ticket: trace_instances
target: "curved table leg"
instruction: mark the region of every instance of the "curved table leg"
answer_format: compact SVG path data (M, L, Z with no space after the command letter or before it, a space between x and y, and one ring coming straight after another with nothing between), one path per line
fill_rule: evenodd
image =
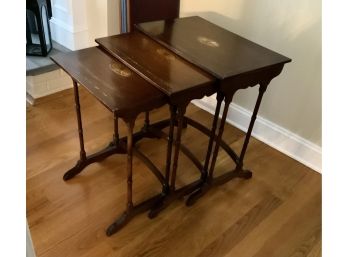
M213 178L213 174L217 157L221 140L228 111L229 105L231 103L232 99L232 95L230 96L226 96L224 102L225 100L225 104L221 121L218 132L218 136L217 136L210 167L209 172L207 176L203 182L202 186L190 195L187 200L186 203L187 206L191 206L201 197L208 191L211 186L210 183ZM211 136L210 141L212 141L215 134L215 130Z
M259 92L258 96L253 112L246 136L243 145L240 156L238 160L236 168L232 171L226 173L216 178L213 177L214 170L219 148L222 138L222 136L229 106L232 100L234 93L228 96L225 96L225 106L219 129L219 133L217 137L214 151L209 172L208 177L204 184L198 189L189 196L186 202L186 206L191 206L209 190L213 185L225 183L236 177L240 178L249 179L252 177L252 172L248 170L243 170L243 161L250 138L251 134L263 96L269 82L264 83L260 83Z
M166 173L166 178L168 182L169 180L171 160L171 156L173 140L174 125L175 119L177 122L177 129L176 136L174 142L175 150L174 148L173 165L172 172L170 180L170 190L166 192L162 192L163 196L151 209L148 215L149 218L154 218L174 200L178 198L178 194L176 192L176 184L175 186L176 179L176 175L178 164L179 155L181 142L181 137L183 125L184 117L187 105L188 104L184 104L176 107L171 105L171 123L168 142L167 154Z
M212 127L210 132L209 139L208 147L205 160L204 167L203 166L202 180L206 180L208 173L208 169L210 161L212 148L215 138L215 134L217 126L218 119L220 112L221 105L223 98L224 98L222 93L218 92L216 97L217 101L217 103L213 120Z
M177 107L173 105L170 105L170 122L168 138L167 149L166 161L165 174L165 181L167 185L169 186L172 155L173 142L174 128L176 120L177 112ZM165 201L167 197L170 193L170 188L167 186L162 188L162 196L159 200L159 201L155 203L148 214L148 217L151 219L157 216L160 211L165 208Z
M135 118L133 118L125 121L127 125L127 180L127 198L126 209L124 213L113 223L109 226L106 232L107 235L109 236L115 233L128 223L132 216L133 205L132 196L132 164L133 156L133 130L134 126Z
M247 148L250 138L251 134L257 115L262 99L263 95L267 88L269 82L267 83L262 83L260 84L258 97L256 102L248 129L243 145L242 149L240 154L239 163L237 167L241 170L243 166L243 162L244 158Z

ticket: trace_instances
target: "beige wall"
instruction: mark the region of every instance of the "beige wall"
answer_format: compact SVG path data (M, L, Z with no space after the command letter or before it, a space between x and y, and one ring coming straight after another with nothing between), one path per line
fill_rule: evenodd
M321 146L321 0L214 0L181 0L181 16L199 15L206 19L257 43L292 58L292 63L286 65L281 75L272 81L262 103L259 115L283 127L316 144ZM251 111L257 95L257 87L238 92L233 102Z
M104 37L110 35L118 34L120 25L119 22L119 0L97 0L99 1L91 0L86 1L87 16L89 35L89 46L97 45L94 40L97 38Z

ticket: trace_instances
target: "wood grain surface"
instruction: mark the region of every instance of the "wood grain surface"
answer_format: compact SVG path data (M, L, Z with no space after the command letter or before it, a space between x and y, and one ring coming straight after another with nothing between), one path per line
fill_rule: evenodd
M257 140L252 137L245 161L245 167L253 171L253 178L249 180L234 180L222 186L214 188L203 198L190 208L186 207L183 200L174 202L156 218L150 221L145 214L136 217L123 229L111 237L105 236L105 228L123 211L126 194L126 156L112 156L99 163L93 164L69 182L62 181L63 173L73 166L78 158L78 137L72 90L67 90L39 100L36 105L27 108L27 217L37 257L99 257L133 256L190 257L201 256L270 257L288 257L321 256L321 175ZM85 89L81 88L80 97L87 153L105 147L112 137L113 129L113 118L111 113L88 93ZM156 179L136 157L134 163L134 197L136 203L161 191ZM137 145L163 171L165 164L166 141L146 138ZM199 132L189 127L183 131L182 142L197 155L203 163L208 139ZM195 166L181 153L177 177L178 186L188 183L199 176ZM229 145L237 149L241 149L245 133L227 124L223 138ZM212 116L190 104L186 114L210 127ZM233 163L221 149L217 162L215 175L219 175L233 167ZM163 107L151 113L151 121L156 121L168 117L168 107ZM135 125L135 131L143 125L143 120L140 116ZM125 136L126 130L124 124L120 122L120 134Z
M93 47L67 53L61 53L51 57L54 62L69 74L72 78L83 86L111 111L115 113L119 117L137 114L141 112L148 111L161 106L166 103L165 95L117 60L96 47Z
M138 31L96 39L100 47L123 63L153 85L159 89L168 96L173 97L180 95L194 94L189 99L201 98L206 94L216 92L216 88L214 87L215 79L214 77L198 68L170 51L165 47L146 36Z
M278 64L284 64L292 60L271 50L261 46L238 35L214 24L198 16L193 16L169 20L155 21L138 24L135 27L170 49L180 56L200 67L221 80L241 74L251 72L269 67Z

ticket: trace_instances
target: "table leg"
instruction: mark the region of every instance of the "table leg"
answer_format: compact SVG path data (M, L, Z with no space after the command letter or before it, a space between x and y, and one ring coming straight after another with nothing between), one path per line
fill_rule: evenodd
M143 138L158 138L157 136L152 133L151 133L150 129L152 126L150 124L149 111L146 111L145 113L144 124L142 128L141 127L141 132L142 132L140 137L135 137L133 140L134 144L135 144L140 140ZM158 124L158 122L153 125L160 125L160 124ZM164 126L165 127L168 125Z
M127 137L119 138L118 121L118 116L114 113L114 133L112 141L103 149L97 152L90 155L86 155L84 148L82 125L79 103L78 95L78 91L75 91L77 95L77 99L75 96L75 100L77 107L77 112L78 126L82 128L79 129L80 149L80 158L76 165L65 173L63 177L64 180L68 180L72 178L78 174L86 167L90 164L95 162L99 162L103 160L109 156L115 154L126 154L126 143ZM159 130L169 126L170 120L168 119L166 120L160 121L150 125L138 132L133 135L133 144L144 138L161 138L158 133L153 133L152 129Z
M211 162L211 165L209 169L209 172L207 180L209 181L210 180L213 178L213 174L215 167L216 161L218 154L221 141L223 133L226 120L229 107L230 104L233 96L232 95L230 96L226 96L224 101L225 103L225 104L221 121L219 128L218 136L217 137L215 146Z
M224 129L225 122L227 117L229 106L232 100L233 95L228 95L230 96L225 96L224 100L225 104L222 117L219 128L218 133L216 140L214 149L208 175L207 177L200 188L199 188L189 196L186 202L186 205L189 206L193 205L193 204L209 190L210 186L210 181L211 181L213 177L213 173L215 166L218 153L222 136ZM215 130L213 135L213 132L210 137L210 141L214 139L215 135ZM221 108L218 105L217 108Z
M262 99L263 95L266 90L267 86L267 84L260 84L258 97L256 102L248 129L239 158L239 162L237 166L236 170L242 170L243 166L243 162L244 158L247 148L250 138L251 134L257 115Z
M211 133L211 130L206 127L198 122L190 118L186 117L185 118L185 119L189 125L201 132L209 137L212 135L214 136L214 139L216 142L217 136ZM239 159L239 157L231 147L223 140L221 140L220 143L220 145L235 163L238 163ZM206 172L207 172L208 167L207 165ZM203 170L203 166L202 164L202 169L200 170Z
M75 166L65 173L63 177L64 180L68 180L75 176L76 175L81 172L86 165L86 153L84 147L84 142L83 131L81 115L80 104L79 98L78 85L76 81L73 81L74 94L75 100L75 108L77 117L78 129L80 148L80 158Z
M177 119L178 125L176 137L174 142L175 148L173 163L173 168L172 172L171 181L170 188L171 186L171 191L175 191L176 176L178 164L179 154L180 151L181 137L182 132L184 115L186 110L186 106L179 106L178 109Z
M247 148L251 135L251 134L257 115L264 93L266 90L269 83L269 81L265 81L267 82L262 82L260 83L259 92L253 112L248 128L248 129L242 148L240 156L239 156L236 168L216 178L212 179L211 183L215 185L219 185L227 182L234 178L239 177L239 178L250 179L252 176L252 172L248 170L244 170L243 167L243 162Z
M169 130L167 148L166 163L165 172L165 176L166 188L165 185L162 189L162 197L155 204L151 209L148 215L148 217L152 219L153 218L157 216L159 212L165 208L167 204L168 206L168 200L166 203L166 199L169 194L170 194L171 188L169 187L170 177L172 154L173 145L174 131L175 123L177 122L176 117L177 119L177 107L174 105L170 105L170 119Z
M146 130L149 128L150 124L149 116L149 112L147 112L149 111L145 112L144 127L145 131Z
M119 130L118 121L118 117L116 113L114 113L114 128L113 143L116 146L120 145L119 144Z
M209 171L208 177L205 184L196 191L191 194L186 202L187 207L192 205L209 190L210 187L214 185L219 185L225 183L230 180L237 177L246 179L250 179L252 176L252 172L248 170L243 170L243 161L250 138L251 134L257 115L262 99L264 93L267 87L268 83L260 83L259 94L254 108L253 113L243 145L240 155L236 164L237 164L235 169L224 174L214 179L213 174L220 144L223 132L229 106L232 100L232 96L225 98L225 106L219 130L219 133L217 137L214 151L211 164Z
M130 119L130 120L126 122L127 126L127 181L127 200L126 209L124 213L112 224L107 228L106 234L109 236L115 233L128 223L132 216L133 205L132 196L132 170L133 148L133 131L135 119Z
M87 166L92 163L101 161L109 156L113 154L125 154L125 149L121 146L119 137L118 128L118 118L116 114L114 114L114 131L113 140L107 147L96 153L87 156L84 147L84 142L82 121L81 114L79 96L78 85L76 81L73 81L75 101L75 107L77 116L78 128L79 139L80 145L80 158L74 167L69 170L64 174L63 179L66 181L74 177L78 174Z
M167 184L169 185L170 176L171 164L172 155L173 141L174 128L176 117L177 111L177 107L172 105L170 107L170 122L168 138L167 149L166 163L165 174L165 179ZM166 188L164 192L166 194L168 193L169 189L170 188Z
M132 218L138 214L148 210L154 206L158 206L158 203L163 201L163 193L157 195L137 205L133 206L132 191L132 167L133 151L137 152L133 148L133 131L135 119L131 119L126 122L128 131L127 136L127 200L126 209L115 222L108 227L106 232L107 236L110 236L118 231L126 225ZM167 192L169 189L168 183L169 179L169 172L167 178L158 180L163 181L163 188L164 192ZM196 184L192 183L179 191L184 194L186 189ZM174 118L171 123L171 130L173 131L174 123ZM175 117L175 112L173 111L174 114L171 116ZM140 152L138 152L138 156L141 157L141 155L139 156ZM168 190L164 190L166 187ZM173 132L171 133L173 136ZM168 149L172 147L170 146Z
M217 125L220 112L221 104L223 100L224 97L222 93L218 92L216 97L217 101L216 109L215 110L215 114L213 120L212 127L210 132L209 139L208 147L205 160L204 167L203 166L202 180L204 181L207 179L209 163L210 163L212 147L213 147L213 143L215 139L215 136Z
M181 137L184 119L184 115L186 110L187 104L186 105L176 106L178 107L172 106L170 107L171 113L170 129L168 139L167 155L166 172L166 181L169 181L170 170L172 154L172 149L174 129L174 122L177 122L177 129L176 136L174 142L175 150L174 148L173 165L172 172L170 180L170 186L169 190L162 192L163 196L153 207L148 214L149 218L153 218L155 217L175 199L181 195L183 195L186 191L190 192L191 185L183 190L176 192L175 184L176 182L176 175L178 164L179 154L181 142ZM195 182L192 186L197 186Z

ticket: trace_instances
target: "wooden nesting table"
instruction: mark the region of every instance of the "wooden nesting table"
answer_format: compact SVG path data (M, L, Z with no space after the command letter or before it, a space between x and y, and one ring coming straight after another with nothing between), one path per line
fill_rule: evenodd
M236 177L250 179L253 173L243 169L243 161L252 130L263 95L270 81L282 71L284 64L291 60L221 28L199 17L190 17L166 21L149 22L137 25L138 31L95 40L100 46L52 57L54 61L73 78L80 145L80 159L74 167L65 173L64 180L70 179L82 171L87 165L101 160L113 154L127 154L127 206L124 212L107 230L107 235L111 235L119 230L136 214L149 210L149 217L153 218L174 200L188 195L186 205L191 205L214 185L222 184ZM106 148L96 153L87 156L85 152L77 83L82 85L114 114L114 138ZM241 153L237 155L222 139L228 109L235 91L260 84L259 94ZM132 197L132 159L133 153L143 161L161 183L162 193L133 206ZM185 116L186 108L190 101L214 94L217 93L217 105L211 128L206 128L198 122ZM168 141L167 150L166 167L164 172L160 171L147 157L136 148L136 142L144 138L162 138ZM181 142L182 129L189 124L209 137L206 156L203 165ZM180 151L192 161L199 171L197 180L180 188L175 185ZM148 112L167 103L170 109L170 118L150 125L148 114L142 129L134 134L134 121L139 113ZM216 178L213 175L219 147L224 149L236 164L235 168ZM120 138L118 132L118 118L123 119L127 125L128 131L127 136ZM222 101L226 102L218 130L218 120ZM169 125L168 135L161 130Z
M187 205L191 205L213 185L224 183L235 177L251 178L252 174L250 170L243 170L243 162L251 134L263 96L271 80L280 74L285 63L291 62L291 59L272 51L222 28L198 16L194 16L172 20L149 22L136 25L137 29L141 31L153 39L182 57L216 77L218 79L217 96L217 104L211 130L211 134L204 166L202 180L202 186L188 198ZM236 164L235 168L217 178L213 178L213 174L218 153L222 140L222 136L229 106L237 90L255 86L259 84L259 92L241 152L239 156L230 148L229 153ZM216 134L218 117L220 110L222 101L224 101L224 108L217 136ZM212 154L213 142L216 137L216 143Z

